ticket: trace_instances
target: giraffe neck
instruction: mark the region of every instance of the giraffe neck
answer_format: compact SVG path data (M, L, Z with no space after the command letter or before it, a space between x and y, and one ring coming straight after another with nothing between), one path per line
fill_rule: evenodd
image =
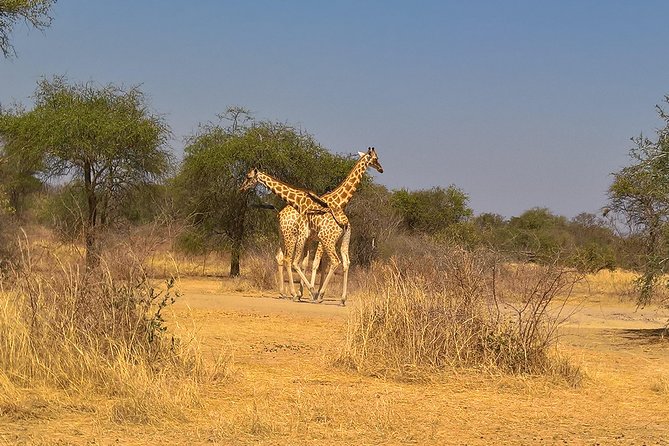
M348 203L352 197L362 179L365 172L369 166L369 156L364 156L360 158L344 181L336 188L330 192L322 196L325 201L332 206L337 206L343 209Z
M309 211L320 210L324 209L320 205L310 198L306 192L288 185L280 181L275 179L269 175L259 171L257 175L258 180L274 193L296 209L301 213L305 213Z

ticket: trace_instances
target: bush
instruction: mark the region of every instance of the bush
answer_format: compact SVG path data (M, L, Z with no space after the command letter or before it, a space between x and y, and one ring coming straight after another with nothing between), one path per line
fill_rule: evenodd
M276 252L272 252L267 249L257 248L247 255L245 263L248 270L248 278L252 286L257 289L262 291L277 290L277 271L278 267L276 259Z
M14 214L13 210L9 204L9 203L1 188L0 191L0 274L15 257L16 249L14 238L17 232L17 228L13 214Z
M29 251L25 246L20 261L0 285L0 382L20 388L42 388L64 389L72 395L87 396L92 392L114 398L109 417L114 421L152 422L164 417L181 417L181 411L198 402L198 386L219 375L219 363L212 367L205 364L195 344L186 344L168 333L163 312L178 296L173 287L173 278L159 288L151 285L141 265L130 261L130 256L113 261L104 258L95 270L80 269L78 265L52 258L48 268L33 262ZM9 404L0 397L0 406Z
M564 302L558 304L558 297L567 297L579 276L558 266L507 265L488 252L471 252L457 248L445 250L432 246L432 253L419 257L396 258L388 264L376 265L376 273L354 307L349 320L346 340L337 360L341 364L346 364L364 373L408 379L420 379L432 372L451 367L471 367L515 373L548 373L560 368L549 353L554 344Z
M36 200L35 209L36 217L38 222L48 227L52 228L57 236L64 241L73 242L78 240L81 236L83 232L83 226L85 219L86 199L84 195L82 185L76 182L66 185L53 187Z

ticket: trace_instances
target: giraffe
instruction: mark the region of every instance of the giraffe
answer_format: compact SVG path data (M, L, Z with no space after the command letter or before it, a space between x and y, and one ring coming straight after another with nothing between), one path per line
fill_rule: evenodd
M364 174L369 167L375 168L378 172L383 173L383 169L378 159L375 148L369 147L367 152L358 152L359 158L349 174L335 189L321 196L331 209L338 209L343 211L355 192ZM289 205L279 212L279 223L281 232L285 239L287 234L290 240L302 239L306 241L309 235L309 223L306 217L302 216L296 209ZM351 236L351 227L349 223L341 237L340 250L342 266L344 275L341 302L343 306L346 300L348 272L350 264L350 259L348 250ZM319 242L313 261L310 285L315 288L315 279L323 252L322 246ZM280 293L283 294L283 253L280 248L276 256L279 273L279 285ZM308 255L303 260L308 261ZM307 268L303 264L303 269Z
M294 255L302 255L302 253L296 253L295 247L299 245L304 247L310 234L308 219L298 211L292 205L286 205L278 214L280 231L283 247L279 247L276 258L278 269L278 276L279 296L285 297L284 276L284 264L290 269L290 264L285 263L285 257L284 252L288 252ZM304 255L304 260L302 264L303 271L307 268L308 255ZM314 287L313 278L310 283L312 288ZM301 289L304 284L301 282Z
M253 167L247 174L240 190L244 191L250 189L258 183L264 184L270 190L296 209L298 213L306 218L321 216L327 216L323 218L314 218L314 225L318 224L318 229L322 228L324 240L331 240L325 238L325 234L332 234L337 232L337 228L343 232L342 228L348 226L348 219L342 211L330 209L326 203L318 197L315 193L290 186ZM295 300L296 295L294 286L291 266L295 268L301 280L308 287L310 294L314 296L313 289L300 267L298 263L301 259L306 237L301 237L299 231L294 234L287 234L289 239L284 239L284 263L288 270L290 291L291 295ZM328 248L327 252L329 259L333 250ZM334 261L338 263L336 252Z

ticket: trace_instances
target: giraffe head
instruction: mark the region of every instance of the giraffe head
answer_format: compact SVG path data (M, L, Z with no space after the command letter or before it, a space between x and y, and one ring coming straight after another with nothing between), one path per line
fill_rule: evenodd
M376 169L379 173L383 173L383 169L381 165L378 160L378 156L377 155L374 147L369 147L367 152L359 152L360 157L368 157L368 165Z
M255 186L258 182L258 168L253 168L247 173L244 181L240 187L240 191L245 191L250 189Z

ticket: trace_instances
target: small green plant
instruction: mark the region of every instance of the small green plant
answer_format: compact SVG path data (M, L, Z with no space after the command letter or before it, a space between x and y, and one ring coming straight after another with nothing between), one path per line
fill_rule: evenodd
M170 277L166 282L166 290L156 292L155 288L151 288L148 300L150 306L153 302L157 302L155 311L147 317L148 333L148 340L151 344L163 336L167 330L166 322L161 312L167 307L175 303L177 298L180 297L180 293L174 289L175 285L175 277ZM171 339L174 343L174 338Z

